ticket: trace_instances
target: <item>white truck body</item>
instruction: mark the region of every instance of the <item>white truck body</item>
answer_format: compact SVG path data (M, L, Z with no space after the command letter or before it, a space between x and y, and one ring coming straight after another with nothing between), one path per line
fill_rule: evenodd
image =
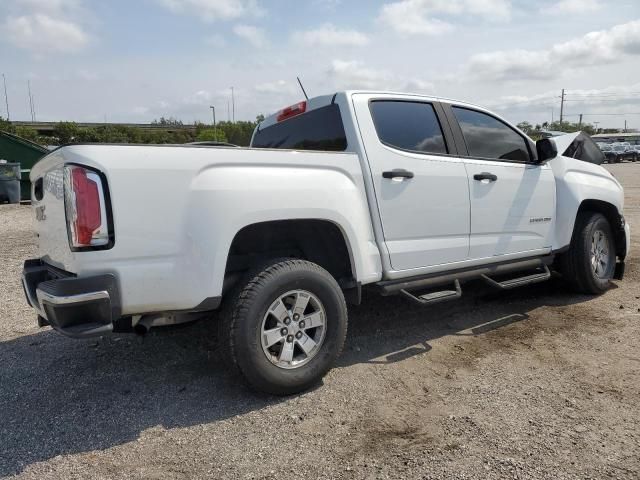
M583 210L602 214L611 227L618 271L623 272L630 231L623 218L623 187L605 168L563 155L541 159L534 143L515 127L482 107L446 99L390 92L348 91L309 100L266 119L255 130L251 148L192 146L72 145L53 150L31 170L36 231L39 237L39 258L26 265L23 277L29 302L38 312L42 325L50 324L73 337L106 333L120 318L141 319L147 314L215 310L241 273L265 258L285 256L310 260L327 269L344 290L358 291L352 300L358 302L361 286L375 285L388 292L434 283L433 278L457 282L470 272L480 276L506 264L526 267L528 260L539 260L544 268L571 246L576 220ZM101 214L95 234L110 241L97 247L73 248L69 205L75 197L65 177L77 165L103 181L98 204ZM61 328L47 304L67 307L77 301L83 305L96 301L112 306L105 325L84 328L74 320L72 331ZM339 132L335 138L307 138L293 127L323 115L331 115L330 121L322 117L319 128ZM422 143L401 146L415 128L428 120L430 131ZM82 280L98 276L98 291L82 287ZM512 151L491 158L490 149L514 147ZM281 148L301 134L300 148ZM406 109L408 117L393 117Z
M47 183L63 182L60 170L66 162L87 165L105 173L110 190L116 239L113 249L75 253L69 250L63 204L54 206L48 198L46 221L36 222L41 257L53 265L80 276L107 272L115 274L121 285L123 314L192 309L207 298L221 296L228 252L234 237L242 228L260 222L294 219L322 219L338 225L348 245L355 279L363 285L379 281L546 254L569 245L576 212L584 199L601 200L623 210L622 187L606 169L564 156L540 165L413 153L397 150L379 142L367 104L373 99L396 99L469 105L431 97L391 93L347 92L335 96L343 116L349 151L343 153L289 150L184 146L73 145L55 150L33 168L31 181L47 174ZM380 172L400 166L416 173L414 179L401 181L383 179ZM469 179L474 173L487 170L496 173L501 180L491 185ZM322 103L332 97L319 97Z

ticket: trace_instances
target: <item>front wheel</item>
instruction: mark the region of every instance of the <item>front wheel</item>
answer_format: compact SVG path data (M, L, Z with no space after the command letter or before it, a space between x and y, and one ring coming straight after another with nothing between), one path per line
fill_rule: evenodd
M615 241L608 221L601 213L581 212L577 218L569 251L562 256L560 265L562 273L566 281L578 292L590 294L598 294L607 290L614 275L616 259L615 246Z
M229 298L222 317L223 339L227 357L254 390L277 395L289 395L305 390L317 383L330 369L342 351L347 331L347 307L342 291L334 278L325 270L316 264L303 260L291 260L275 262L248 275Z

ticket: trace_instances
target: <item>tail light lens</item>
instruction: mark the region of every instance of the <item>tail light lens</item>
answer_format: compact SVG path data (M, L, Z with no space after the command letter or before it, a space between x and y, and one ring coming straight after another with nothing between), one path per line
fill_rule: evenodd
M107 246L110 241L110 234L107 220L104 191L101 177L95 171L76 165L65 165L64 185L66 217L70 246L75 248Z

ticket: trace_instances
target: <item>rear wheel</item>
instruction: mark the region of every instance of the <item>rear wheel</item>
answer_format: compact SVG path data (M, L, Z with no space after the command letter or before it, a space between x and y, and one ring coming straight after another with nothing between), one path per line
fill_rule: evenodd
M304 260L285 260L275 262L249 274L230 297L223 311L222 327L226 358L234 365L253 389L271 394L286 395L300 392L316 384L330 369L340 354L345 340L347 328L347 307L342 291L334 278L320 266Z
M569 251L562 256L561 263L561 270L566 281L578 292L590 294L597 294L606 291L614 274L616 258L615 249L615 241L608 221L602 214L591 212L583 212L578 215Z

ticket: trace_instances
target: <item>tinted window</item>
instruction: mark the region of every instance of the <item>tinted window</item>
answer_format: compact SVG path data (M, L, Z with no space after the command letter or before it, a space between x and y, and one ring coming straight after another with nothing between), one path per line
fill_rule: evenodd
M442 131L433 106L427 103L400 101L373 101L370 106L373 119L379 139L385 144L405 150L427 153L444 154L447 150Z
M484 113L457 107L453 107L454 113L460 125L470 156L477 157L518 161L529 161L530 157L525 139L518 133L502 122Z
M338 105L334 104L313 110L288 119L257 131L254 136L252 147L309 150L344 151L347 146L346 136Z

